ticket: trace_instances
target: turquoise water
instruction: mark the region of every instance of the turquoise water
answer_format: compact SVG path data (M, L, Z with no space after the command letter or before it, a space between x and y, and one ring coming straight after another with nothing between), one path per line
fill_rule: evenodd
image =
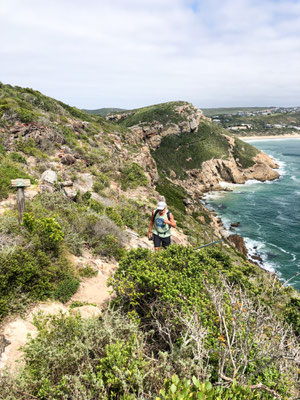
M291 278L295 273L300 272L300 139L277 139L271 140L248 141L253 145L275 158L280 167L279 172L281 176L279 180L263 183L256 181L250 181L243 185L231 185L233 192L226 192L207 194L205 201L209 207L215 210L222 220L228 230L231 222L240 222L240 226L233 230L244 238L251 257L256 252L261 256L263 261L262 265L265 269L276 272L279 277L285 281ZM300 275L289 282L300 292Z

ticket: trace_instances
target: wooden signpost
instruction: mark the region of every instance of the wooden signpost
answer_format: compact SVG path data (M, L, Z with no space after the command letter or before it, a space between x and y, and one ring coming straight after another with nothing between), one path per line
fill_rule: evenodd
M17 194L17 205L19 216L19 224L21 224L23 220L23 215L25 208L25 187L30 187L30 180L28 179L23 179L19 178L17 179L11 180L11 185L12 187L16 187L18 189Z

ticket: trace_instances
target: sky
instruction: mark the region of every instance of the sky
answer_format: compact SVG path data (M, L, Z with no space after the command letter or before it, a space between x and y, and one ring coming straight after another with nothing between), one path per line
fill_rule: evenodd
M133 108L175 100L186 100L200 108L242 106L285 106L300 105L300 0L43 0L0 0L0 81L7 84L30 87L78 108L95 109L105 107Z

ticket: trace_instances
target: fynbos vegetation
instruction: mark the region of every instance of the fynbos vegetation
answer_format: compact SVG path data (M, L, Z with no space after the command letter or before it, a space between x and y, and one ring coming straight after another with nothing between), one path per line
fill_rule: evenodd
M192 177L198 177L204 162L218 160L219 173L228 173L228 162L235 163L241 173L250 166L255 166L256 149L237 140L204 118L199 110L185 102L174 102L108 115L107 119L95 114L89 114L47 97L36 91L0 84L0 320L3 324L7 316L23 312L34 302L50 299L66 303L78 289L81 279L95 278L98 271L90 266L76 268L71 261L87 252L96 259L113 262L116 267L108 283L113 291L113 297L98 317L82 318L74 309L90 305L87 301L70 300L69 313L50 316L36 315L34 322L38 334L23 347L24 362L15 374L2 370L0 378L0 399L11 400L31 399L54 400L212 399L296 399L299 395L299 295L291 288L285 287L274 277L252 264L225 240L222 249L194 250L195 245L201 243L204 231L218 234L213 217L200 202L201 191L194 191L185 183ZM138 245L147 247L140 237L146 236L150 214L162 194L165 198L185 238L191 245L173 245L164 251L155 253L145 248L130 249L130 237L138 238ZM23 224L19 226L16 212L10 201L10 180L18 177L30 179L32 184L27 198Z

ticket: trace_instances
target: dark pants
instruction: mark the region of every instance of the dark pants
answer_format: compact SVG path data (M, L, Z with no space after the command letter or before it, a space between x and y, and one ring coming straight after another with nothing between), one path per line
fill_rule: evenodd
M171 243L171 236L164 238L159 237L159 235L153 234L154 242L154 247L157 248L162 246L164 248L168 247Z

